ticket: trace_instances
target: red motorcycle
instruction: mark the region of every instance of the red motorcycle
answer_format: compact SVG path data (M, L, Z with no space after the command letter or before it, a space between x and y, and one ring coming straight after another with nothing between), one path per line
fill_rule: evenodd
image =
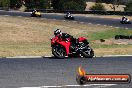
M56 36L52 38L51 41L52 53L56 58L60 58L61 59L66 57L66 56L70 57L71 56L76 56L80 57L82 56L86 58L92 58L94 56L94 52L92 48L90 48L89 43L86 38L82 37L78 38L79 39L74 39L76 42L73 42L73 39L70 38L61 38L60 36Z

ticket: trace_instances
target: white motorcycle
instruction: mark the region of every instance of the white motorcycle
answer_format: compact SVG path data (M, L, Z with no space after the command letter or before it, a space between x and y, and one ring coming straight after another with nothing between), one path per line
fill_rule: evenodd
M131 24L130 20L126 18L125 20L121 20L120 23L123 24Z
M74 20L75 18L70 14L64 16L65 19Z

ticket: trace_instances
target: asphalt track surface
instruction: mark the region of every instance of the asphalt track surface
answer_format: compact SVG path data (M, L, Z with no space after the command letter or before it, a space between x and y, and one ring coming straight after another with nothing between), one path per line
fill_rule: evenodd
M77 68L81 65L87 72L87 74L128 74L132 75L132 57L97 57L92 59L80 58L67 58L63 59L49 58L11 58L1 58L0 61L0 88L50 88L59 87L59 86L63 88L132 88L132 83L128 84L88 84L85 86L79 86L76 82L76 74Z
M75 20L73 21L88 23L94 24L105 25L113 27L126 28L132 29L132 24L122 24L120 23L120 19L115 19L105 18L91 17L79 16L75 16ZM0 11L0 15L4 15L19 16L30 17L31 13L32 12L23 12L9 11ZM42 18L52 19L61 20L65 20L64 17L65 14L60 15L53 13L55 14L48 14L44 13L43 15L42 13Z

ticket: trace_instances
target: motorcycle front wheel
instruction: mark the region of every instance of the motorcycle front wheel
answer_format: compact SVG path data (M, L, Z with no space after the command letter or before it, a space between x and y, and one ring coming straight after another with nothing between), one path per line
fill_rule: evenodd
M82 52L82 56L86 58L93 58L94 54L94 53L93 49L86 49L88 50L83 50Z
M56 58L61 59L65 58L66 54L65 48L60 45L54 45L52 48L52 53Z
M41 15L37 15L37 17L41 17Z

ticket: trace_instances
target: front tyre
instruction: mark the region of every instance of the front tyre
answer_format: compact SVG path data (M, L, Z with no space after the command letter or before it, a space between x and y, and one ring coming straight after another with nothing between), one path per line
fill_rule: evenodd
M37 17L41 17L41 15L37 15Z
M60 45L54 45L52 48L52 54L57 58L61 59L65 58L66 54L65 48Z
M93 58L94 54L94 53L93 49L90 48L82 51L82 56L86 58Z
M130 20L128 23L129 24L131 24Z
M73 20L75 20L75 17L72 17Z

